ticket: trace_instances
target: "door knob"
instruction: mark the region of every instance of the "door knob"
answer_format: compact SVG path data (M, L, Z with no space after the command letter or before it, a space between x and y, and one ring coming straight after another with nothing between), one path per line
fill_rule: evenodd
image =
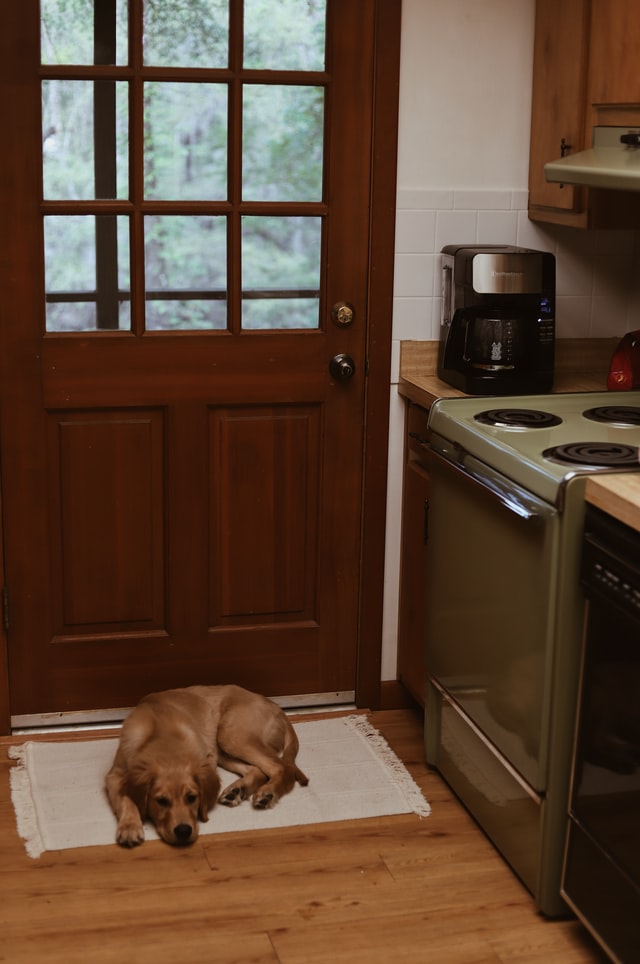
M329 366L330 373L337 381L346 381L353 377L355 373L355 365L354 361L349 355L341 353L334 356L331 360Z

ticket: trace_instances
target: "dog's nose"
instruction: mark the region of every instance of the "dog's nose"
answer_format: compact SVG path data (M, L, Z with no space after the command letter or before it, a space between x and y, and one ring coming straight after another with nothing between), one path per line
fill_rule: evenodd
M192 833L192 829L190 825L186 824L181 824L174 827L173 833L175 837L178 842L183 843L188 842L190 838Z

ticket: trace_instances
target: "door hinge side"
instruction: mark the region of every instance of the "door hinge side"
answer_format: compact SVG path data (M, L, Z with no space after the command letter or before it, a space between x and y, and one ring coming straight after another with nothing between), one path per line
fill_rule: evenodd
M3 585L1 594L2 620L3 627L5 632L9 632L9 596L7 587Z

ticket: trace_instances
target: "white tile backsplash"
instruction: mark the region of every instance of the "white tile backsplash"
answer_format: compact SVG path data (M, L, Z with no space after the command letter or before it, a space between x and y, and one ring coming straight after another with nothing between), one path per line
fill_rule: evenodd
M461 210L494 211L509 210L511 206L511 192L491 190L454 190L454 209Z
M437 212L436 225L435 247L434 252L440 252L445 245L453 243L470 244L475 243L477 236L477 222L478 218L477 211L467 210L459 210L453 211L446 210Z
M614 337L640 326L640 231L591 231L534 223L527 218L527 190L434 190L408 189L397 192L396 263L393 329L393 340L438 339L441 304L440 275L440 253L443 245L457 243L490 243L513 244L550 251L556 255L556 332L558 337Z
M399 297L394 300L394 341L398 343L403 340L424 340L426 327L431 327L431 321L433 310L433 297Z
M432 251L435 243L436 212L432 210L425 211L421 210L403 210L398 212L396 227L395 246L396 253L416 253L423 254L427 251Z
M403 292L404 297L423 297L432 295L433 291L434 257L430 254L406 254L398 253L395 259L395 278L398 289Z
M478 236L486 238L500 238L500 243L516 245L517 239L518 218L516 211L506 210L480 210L477 216Z

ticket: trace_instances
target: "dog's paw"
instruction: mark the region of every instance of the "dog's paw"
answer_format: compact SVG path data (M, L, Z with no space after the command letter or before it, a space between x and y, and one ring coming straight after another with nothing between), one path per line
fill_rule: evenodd
M144 830L141 822L126 821L128 822L118 824L116 835L116 842L121 846L125 848L132 848L138 846L144 842Z
M233 784L223 791L223 792L218 799L218 802L226 806L233 807L240 805L246 798L245 788L240 784Z
M278 800L277 796L271 791L265 791L259 790L253 795L252 804L255 809L264 810L272 808Z

